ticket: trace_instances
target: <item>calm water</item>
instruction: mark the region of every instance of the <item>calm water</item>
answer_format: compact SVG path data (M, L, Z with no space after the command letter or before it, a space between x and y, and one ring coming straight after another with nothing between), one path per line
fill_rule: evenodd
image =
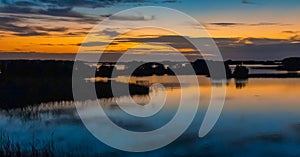
M211 85L208 78L198 77L201 95L199 110L192 124L184 134L174 142L163 148L154 151L143 153L129 153L117 150L106 145L94 138L83 125L79 117L73 102L56 102L41 104L39 106L22 109L0 112L0 126L2 134L9 136L12 143L19 143L23 150L30 149L30 145L34 145L38 148L42 149L50 143L54 144L55 151L56 155L72 152L73 155L89 155L140 156L168 156L172 155L185 156L193 155L204 156L294 156L300 156L300 79L250 79L246 81L238 81L230 80L222 86L227 86L226 100L222 114L216 125L210 133L203 138L198 138L198 132L209 102L211 91ZM146 131L153 130L162 126L170 120L176 111L182 89L180 88L176 77L164 76L152 76L154 77L133 78L129 81L149 85L156 83L161 83L165 85L165 91L159 87L152 87L150 95L138 96L132 98L138 103L142 105L151 102L151 98L160 95L167 94L166 104L157 115L142 119L126 115L116 104L116 100L122 103L127 108L135 109L129 102L129 97L105 99L99 100L109 116L116 124L130 130L139 131ZM82 101L82 109L92 117L94 113L93 108ZM199 90L198 86L183 86L184 90L193 94L195 90ZM98 127L105 125L95 121L91 118L90 122L95 124ZM116 79L121 82L127 79L120 77ZM150 105L154 108L159 106L154 102ZM6 139L1 139L3 144ZM124 137L123 141L129 140ZM103 133L109 134L109 131Z

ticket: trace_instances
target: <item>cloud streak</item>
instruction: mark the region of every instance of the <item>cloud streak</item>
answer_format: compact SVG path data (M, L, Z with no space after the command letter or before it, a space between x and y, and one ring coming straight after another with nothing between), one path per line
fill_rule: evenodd
M112 6L118 4L132 4L151 3L174 3L178 1L176 0L156 0L152 1L148 0L16 0L12 1L6 0L2 0L2 4L4 5L18 7L16 6L25 7L39 7L50 8L48 7L56 8L61 7L72 8L76 7L95 8L102 8Z
M227 22L218 22L214 23L208 23L208 25L215 26L229 27L232 26L285 26L290 24L274 23L265 22L255 23L243 23Z
M254 5L258 3L256 3L248 0L242 0L242 3L245 4L250 4Z
M282 33L291 34L295 34L300 33L300 31L282 31Z
M38 26L31 26L25 25L27 26L21 26L17 24L23 22L21 19L13 17L1 17L0 15L0 21L2 22L0 26L0 31L9 32L10 32L14 35L19 36L42 36L49 35L49 33L54 32L64 32L68 31L68 28L64 27L51 27L53 28Z
M140 15L133 15L131 16L127 15L129 16L122 15L124 16L117 15L113 15L108 18L111 20L115 20L130 21L147 21L152 20L156 17L152 16Z
M12 6L2 6L4 7L0 7L0 12L4 13L8 13L25 14L36 14L53 16L66 17L85 17L81 13L73 11L72 8L68 7L64 8L45 8L47 9L41 8L21 7L13 6Z
M45 36L50 35L48 33L44 32L30 31L26 32L16 33L13 35L22 36Z
M96 42L88 42L77 44L77 46L88 47L95 47L100 46L107 45L110 43L104 42L98 42L94 41Z

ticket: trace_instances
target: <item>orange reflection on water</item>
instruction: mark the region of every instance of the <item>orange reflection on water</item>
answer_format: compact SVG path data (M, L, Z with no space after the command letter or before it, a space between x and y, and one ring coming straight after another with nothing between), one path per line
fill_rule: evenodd
M300 105L299 107L300 101L299 97L300 89L300 79L280 79L265 78L261 79L249 79L245 87L241 89L237 89L232 81L227 88L226 105L225 109L237 109L258 110L283 110L300 111Z
M226 98L224 106L224 110L229 110L264 111L300 111L300 101L299 97L300 89L300 79L290 79L260 78L252 78L246 81L245 81L243 85L236 84L235 80L228 80L227 84L222 85L226 87ZM212 82L211 84L210 79L202 76L198 77L199 81L199 86L183 86L181 89L176 76L153 76L155 77L132 78L131 81L135 82L138 80L148 80L150 85L154 83L161 83L165 86L167 94L167 100L166 105L172 107L177 107L180 101L181 96L181 92L185 92L190 93L191 100L194 96L195 90L200 90L200 108L206 108L210 101L211 95L212 86L216 86ZM189 103L188 101L183 103Z

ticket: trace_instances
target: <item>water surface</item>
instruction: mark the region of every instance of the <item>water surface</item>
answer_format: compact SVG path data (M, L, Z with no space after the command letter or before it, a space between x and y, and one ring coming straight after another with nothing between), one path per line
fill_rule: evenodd
M200 91L200 104L197 115L189 128L179 139L165 147L157 150L144 153L131 153L120 151L105 145L92 136L82 123L77 112L73 101L67 101L44 103L37 106L29 107L21 109L5 110L0 111L1 144L5 144L8 140L8 136L11 143L20 144L22 150L30 150L32 145L39 149L46 149L50 142L54 147L55 155L63 154L82 155L91 155L138 156L147 155L168 156L172 155L185 156L193 155L206 156L300 156L300 102L299 98L300 88L300 79L289 79L255 78L243 81L228 80L223 86L227 87L226 99L223 111L216 125L210 133L203 138L198 138L198 132L209 102L212 87L221 84L211 84L209 78L199 76L199 86L183 86L181 89L175 76L153 76L151 77L131 78L131 82L146 84L150 86L156 83L164 84L167 97L166 103L160 112L153 116L146 118L138 118L128 115L121 110L116 103L116 101L122 102L125 107L133 109L134 106L129 103L129 96L123 96L118 98L100 99L98 100L105 109L110 118L117 124L122 127L130 130L139 131L147 131L156 129L162 126L170 120L175 114L182 91L189 92L192 100L195 89ZM155 95L163 95L164 89L152 87L149 95L145 95L133 96L134 101L141 105L148 104ZM82 108L91 116L95 114L92 107L88 106L86 102L82 102ZM106 125L92 119L89 121L99 127ZM121 82L127 79L121 78L115 79ZM131 140L125 138L120 140L125 142ZM151 104L154 108L159 106L159 104ZM109 130L103 133L110 134Z

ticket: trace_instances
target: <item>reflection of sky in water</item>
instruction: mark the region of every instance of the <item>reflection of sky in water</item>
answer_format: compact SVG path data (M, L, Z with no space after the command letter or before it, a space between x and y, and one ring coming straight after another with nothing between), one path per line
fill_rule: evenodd
M299 104L300 83L299 79L250 79L244 88L236 88L234 81L232 80L228 82L227 95L224 109L217 124L209 134L202 139L198 138L198 131L202 121L209 99L211 89L207 79L200 77L201 104L197 115L189 129L178 139L173 143L161 149L145 153L140 153L136 154L119 151L109 147L100 142L91 135L85 128L79 118L72 102L64 102L43 104L39 107L29 108L25 110L5 111L0 112L0 127L2 131L9 135L12 141L20 143L24 147L29 146L33 141L38 146L42 147L52 139L55 145L55 150L62 152L71 152L83 154L87 153L95 154L123 156L156 155L166 156L173 155L191 155L195 154L207 156L211 155L234 156L296 156L300 154L300 108ZM100 100L106 110L106 112L118 125L131 130L142 131L154 129L160 127L167 122L174 114L180 98L180 89L173 86L167 87L167 95L166 106L154 116L140 119L129 116L122 112L115 104L115 99L104 99ZM150 101L150 96L136 96L132 98L138 103L142 104ZM82 107L92 115L93 111L87 106ZM199 90L195 87L185 87L188 91ZM121 97L121 101L126 102L127 97ZM98 124L97 122L96 126L100 127L106 124ZM159 92L159 90L155 90L152 94ZM120 141L126 141L126 137ZM105 133L110 134L109 130ZM126 104L130 108L130 104Z

